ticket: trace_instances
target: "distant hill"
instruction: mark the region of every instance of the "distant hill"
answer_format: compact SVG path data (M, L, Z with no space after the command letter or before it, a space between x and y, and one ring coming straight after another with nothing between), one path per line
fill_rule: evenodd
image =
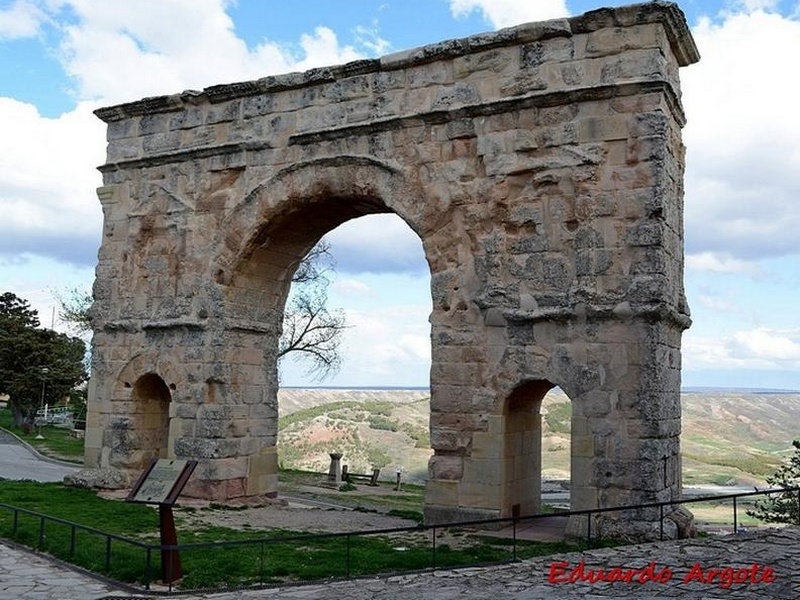
M279 393L279 431L278 440L279 460L282 467L306 469L323 472L327 470L330 463L329 452L340 452L344 455L342 461L354 473L371 473L373 468L382 468L386 479L394 479L397 467L402 468L406 479L422 481L427 477L427 462L431 453L428 426L430 393L426 390L409 390L281 389Z
M712 393L682 393L683 420L682 445L684 481L688 483L726 483L762 484L765 477L771 474L792 451L791 440L800 439L800 393L720 391Z
M354 472L370 472L373 467L382 468L386 479L393 479L397 468L403 468L405 479L423 481L427 475L427 462L431 453L428 429L429 409L429 391L421 389L405 390L328 389L283 389L279 391L279 459L283 467L326 471L330 462L329 453L336 451L344 453L343 462ZM682 393L683 421L682 446L684 483L763 485L764 478L773 472L790 453L792 439L800 439L800 393L786 393L767 390L702 390ZM543 425L543 476L548 479L569 479L570 400L557 389L545 396L542 407Z

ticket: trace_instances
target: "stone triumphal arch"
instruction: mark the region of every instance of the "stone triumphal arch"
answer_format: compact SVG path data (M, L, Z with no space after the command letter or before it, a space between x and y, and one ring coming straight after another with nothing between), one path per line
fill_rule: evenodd
M354 63L146 99L96 111L108 126L108 151L99 194L105 217L94 295L94 350L86 442L86 467L126 477L138 472L150 457L190 457L200 460L188 492L213 499L277 493L277 378L275 357L283 307L294 268L321 236L348 219L371 213L395 212L420 236L431 275L431 456L425 516L431 522L531 513L539 504L541 397L556 385L572 400L572 504L574 509L673 499L680 492L680 339L689 322L682 281L683 115L677 70L699 59L682 13L672 4L654 2L521 26ZM632 529L649 521L642 511L618 526Z

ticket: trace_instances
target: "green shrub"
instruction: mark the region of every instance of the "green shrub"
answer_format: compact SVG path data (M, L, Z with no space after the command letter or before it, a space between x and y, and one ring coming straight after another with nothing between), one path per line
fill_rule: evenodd
M800 525L800 497L798 491L772 494L768 496L764 496L754 502L754 509L745 511L748 515L769 523L782 523ZM796 440L791 443L795 450L788 462L784 463L774 474L766 478L767 484L772 488L791 488L800 486L800 441Z
M398 422L380 414L370 414L368 418L369 428L377 430L382 430L394 432L398 431Z

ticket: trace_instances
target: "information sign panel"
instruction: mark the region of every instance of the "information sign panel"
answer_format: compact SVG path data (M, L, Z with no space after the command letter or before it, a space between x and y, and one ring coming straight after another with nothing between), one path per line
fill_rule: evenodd
M149 467L141 476L127 498L128 501L157 504L174 504L177 498L188 480L196 465L196 461L181 459L159 459L152 461Z

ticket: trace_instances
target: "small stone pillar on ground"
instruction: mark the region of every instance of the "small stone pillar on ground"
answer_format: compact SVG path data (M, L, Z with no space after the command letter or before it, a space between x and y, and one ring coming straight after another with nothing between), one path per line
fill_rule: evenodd
M343 454L336 452L334 453L330 453L331 461L328 476L328 481L336 484L337 485L341 484L342 480L341 461Z

